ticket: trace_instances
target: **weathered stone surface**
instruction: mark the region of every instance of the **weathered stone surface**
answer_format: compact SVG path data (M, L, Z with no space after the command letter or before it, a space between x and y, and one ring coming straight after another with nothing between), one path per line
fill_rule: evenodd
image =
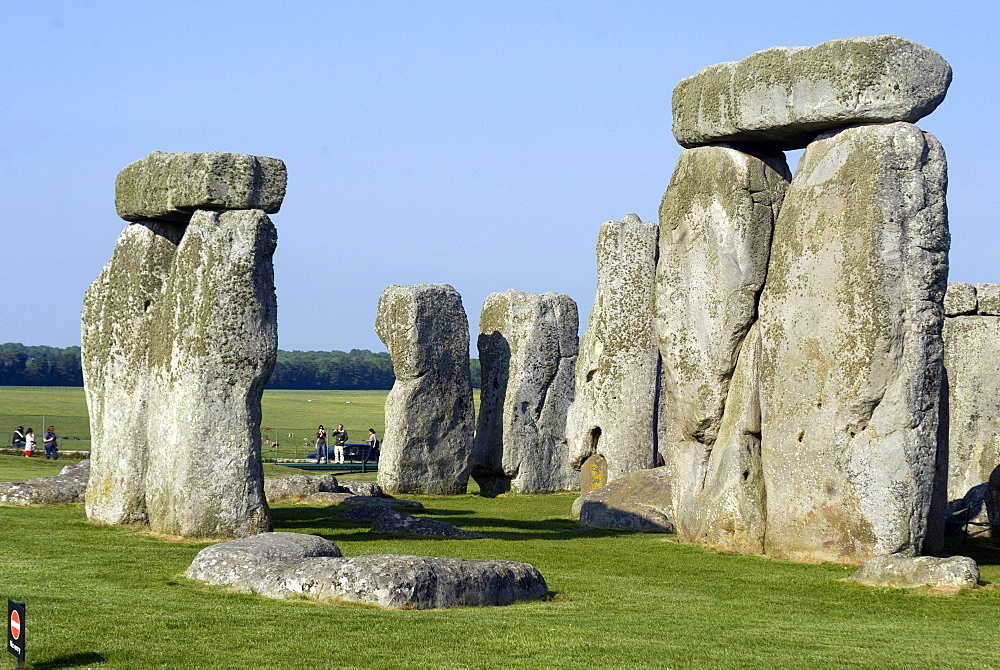
M976 285L968 283L948 282L944 302L944 313L946 317L958 316L968 314L975 314L977 310L977 302Z
M0 504L13 505L24 505L66 503L83 503L90 473L90 459L75 464L65 466L57 476L35 478L17 482L0 482Z
M86 503L87 516L91 521L110 524L142 523L146 522L145 483L148 449L146 424L149 412L148 401L151 387L149 345L165 287L185 227L180 223L142 221L127 226L119 237L112 257L85 294L82 316L81 357L92 439L91 476Z
M455 539L486 539L486 535L461 529L451 524L432 519L411 516L394 511L388 514L379 514L371 528L372 533L417 535Z
M962 556L939 558L926 556L914 557L906 557L892 555L874 557L848 578L869 586L904 588L939 587L973 588L977 586L980 575L978 566L973 559Z
M396 378L385 404L386 428L378 472L378 484L388 493L459 494L467 490L474 431L474 410L469 368L469 327L460 296L451 286L442 284L418 284L410 286L390 285L379 298L376 331L390 353Z
M726 400L726 410L720 425L718 437L708 455L704 483L689 507L677 510L677 532L684 538L744 553L763 553L766 530L766 496L761 459L761 419L759 389L761 346L758 325L753 325L744 341Z
M168 534L201 537L241 537L271 529L270 516L264 496L260 429L260 398L273 369L277 342L276 307L272 260L277 234L268 217L259 209L222 212L198 211L191 220L177 249L150 336L147 439L149 458L146 471L146 508L151 529Z
M118 175L115 188L115 206L120 217L129 221L152 219L188 222L196 210L260 209L268 213L277 213L284 197L287 178L286 167L281 159L220 152L194 153L166 153L157 151L127 166Z
M608 483L608 475L607 460L599 454L594 454L586 459L581 465L580 474L580 490L583 494L601 487Z
M377 483L371 482L345 481L341 481L339 485L339 490L343 492L348 492L355 496L372 497L382 497L385 495L381 488Z
M397 510L414 511L424 510L424 506L416 501L388 498L377 498L353 497L343 501L344 505L349 505L348 509L335 517L338 520L373 520L389 514L396 514Z
M542 600L549 592L541 573L530 564L505 561L390 555L377 555L343 558L336 545L320 537L293 533L264 533L259 535L214 545L199 552L188 570L187 577L218 585L229 586L237 591L279 598L300 597L376 604L387 608L424 609L469 606L507 605L520 600Z
M348 558L308 559L294 565L261 585L258 593L272 597L305 597L375 604L386 608L419 609L506 605L522 600L541 600L547 596L548 590L541 573L530 564L507 561L388 555L370 555Z
M653 467L655 460L654 424L659 353L653 326L654 293L658 227L656 223L643 222L633 213L618 221L608 221L600 227L597 245L597 291L587 330L581 339L575 374L575 396L567 417L567 438L573 465L580 468L587 459L598 456L606 460L605 476L608 482L633 471Z
M662 364L658 446L671 480L673 518L683 535L694 534L685 515L695 510L694 498L701 492L725 411L742 412L726 403L730 384L746 334L757 315L757 299L766 278L772 231L791 176L781 153L753 155L727 146L706 146L682 152L660 207L659 259L656 271L656 300L655 325Z
M981 494L969 497L970 492L986 483L994 469L1000 464L1000 318L991 316L959 316L945 319L943 332L944 346L944 365L946 372L947 405L943 411L947 415L948 481L947 488L950 513L970 506L970 521L985 524L988 520L987 510L983 504ZM969 529L973 534L984 533L986 528L973 526ZM955 284L949 284L949 295Z
M331 475L292 475L277 477L265 477L264 482L264 489L268 503L278 500L295 496L303 496L320 492L339 492L340 487L335 476Z
M946 162L939 142L908 123L853 127L819 136L806 150L783 203L775 229L767 279L760 302L761 358L762 463L767 500L766 554L795 559L861 562L878 555L932 553L943 540L927 529L934 495L942 347L941 331L949 239L945 206Z
M759 143L775 149L804 148L818 133L856 123L913 122L932 112L944 98L952 77L951 67L936 51L897 36L886 35L828 41L812 47L776 47L752 54L740 62L727 62L707 67L680 82L673 93L673 132L678 142L686 147L722 142Z
M511 490L520 493L542 493L577 489L578 477L570 461L566 436L566 415L573 398L574 370L577 358L579 321L576 303L566 295L525 293L513 289L488 295L481 312L478 348L482 371L482 391L472 461L472 473L483 495L495 495Z
M590 527L669 532L673 530L673 521L670 516L670 481L665 467L632 472L620 477L603 487L582 495L578 504L580 524Z
M977 298L977 313L982 316L1000 316L1000 284L983 284L974 284Z
M336 544L318 536L284 532L266 532L257 535L216 544L202 549L196 556L187 572L187 577L218 585L229 585L240 591L248 592L257 590L256 585L270 573L308 558L323 557L342 557L341 553Z

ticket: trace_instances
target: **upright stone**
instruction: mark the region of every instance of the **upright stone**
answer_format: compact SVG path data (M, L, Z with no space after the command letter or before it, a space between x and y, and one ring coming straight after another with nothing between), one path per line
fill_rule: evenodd
M538 294L508 290L487 296L481 314L478 347L482 373L482 389L474 448L472 475L485 495L495 495L510 490L519 493L542 493L577 489L579 478L570 461L566 436L566 417L574 392L574 368L577 360L579 319L576 303L568 296L554 293Z
M467 318L459 295L452 286L441 284L419 284L408 286L390 285L379 298L376 332L387 347L393 362L396 381L385 402L386 427L377 481L386 493L458 494L466 492L473 444L474 412L469 366L469 331Z
M177 250L151 334L148 436L149 454L146 477L146 504L151 529L162 533L202 537L241 537L271 530L269 510L264 495L260 437L261 395L274 366L277 342L276 300L274 287L272 257L276 244L276 231L263 210L219 212L199 211L194 215Z
M581 339L575 374L575 396L567 417L567 435L572 463L578 468L595 457L601 457L604 478L610 481L630 472L653 467L655 460L654 420L659 355L653 325L653 307L658 227L656 223L643 222L633 213L620 220L601 224L597 244L597 291L587 330Z
M965 312L962 316L945 318L943 331L947 397L946 414L948 433L948 499L951 512L970 506L969 521L984 523L989 521L983 498L990 476L1000 463L1000 317ZM961 293L966 285L949 283L948 294ZM946 299L945 305L954 304L956 299Z
M730 385L746 334L757 315L757 300L767 274L772 230L791 177L783 156L778 152L755 155L727 146L707 146L682 152L660 207L659 261L657 265L655 326L662 365L658 447L669 472L674 518L679 534L693 536L701 524L693 519L695 499L705 485L707 470L725 412L739 414L745 410L727 402Z
M908 123L851 127L819 136L806 150L786 197L775 230L767 281L759 304L762 353L760 380L762 461L767 503L766 553L791 559L860 562L878 555L897 553L910 556L935 550L941 539L927 530L934 491L942 349L941 334L949 239L945 206L946 168L944 153L936 139Z
M196 210L260 209L270 214L278 212L285 193L287 170L282 160L274 158L219 152L195 153L168 153L156 151L124 168L117 176L115 202L119 216L126 220L158 219L188 222Z
M759 388L761 345L759 327L755 324L750 330L741 348L726 401L726 407L715 444L708 453L704 473L704 482L687 508L680 510L683 527L680 531L685 538L716 547L746 553L763 553L767 526L766 495L761 456L761 418Z
M712 65L681 81L675 88L672 101L674 138L684 147L725 142L753 143L776 149L804 148L818 133L857 123L913 122L931 113L943 101L952 77L951 67L936 51L897 36L885 35L828 41L812 47L777 47L754 53L743 60Z
M148 451L146 424L150 389L148 349L153 324L177 247L183 234L184 224L150 221L143 221L127 226L119 236L113 256L86 292L82 314L81 355L92 440L90 477L86 499L87 517L93 521L110 524L146 523L145 480Z

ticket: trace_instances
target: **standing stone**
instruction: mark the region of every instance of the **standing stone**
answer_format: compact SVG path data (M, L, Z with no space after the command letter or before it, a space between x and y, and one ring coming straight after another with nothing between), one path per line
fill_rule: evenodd
M573 399L574 370L577 358L579 318L576 303L568 296L554 293L538 294L509 290L487 296L482 309L478 345L483 380L474 449L472 474L484 495L496 495L511 490L520 493L542 493L577 489L579 476L570 463L566 433L567 411Z
M654 426L659 353L653 328L653 307L658 227L656 223L643 222L633 213L620 220L601 224L597 245L598 282L596 296L586 332L581 339L576 369L575 397L567 418L567 437L570 447L570 457L575 467L596 456L607 460L604 465L605 479L610 482L629 472L654 467L656 446Z
M119 237L113 256L86 292L82 315L81 356L92 438L90 481L86 498L86 513L90 520L108 524L146 523L145 482L148 449L146 423L149 413L148 400L151 390L148 351L151 334L175 253L184 231L184 225L170 222L142 221L127 226Z
M941 540L927 531L934 490L942 348L941 333L949 238L945 206L946 168L944 153L936 139L908 123L851 127L819 136L805 151L776 224L766 285L760 302L761 358L761 451L767 499L766 553L783 558L853 562L895 553L910 556L935 550Z
M674 138L684 147L724 142L754 143L774 149L795 149L805 147L818 133L860 122L871 123L902 121L913 122L931 113L944 98L952 77L951 67L936 51L900 37L886 35L828 41L812 47L776 47L750 55L742 61L722 63L701 69L698 73L681 81L675 88L672 101Z
M707 468L726 410L738 414L744 410L727 405L729 389L743 341L757 314L757 301L768 270L768 256L774 224L791 176L781 153L753 155L727 146L707 146L682 152L660 207L659 260L657 264L655 325L662 365L658 447L668 469L673 507L671 514L682 536L693 534L694 497L700 493L705 483Z
M969 507L969 521L987 523L988 517L982 494L993 471L1000 463L1000 317L968 314L945 319L943 332L947 395L946 414L947 423L948 475L947 491L950 511ZM984 527L969 526L971 535L986 531ZM948 284L948 295L952 294L956 284Z
M390 285L380 296L375 329L391 355L396 381L385 402L386 427L377 481L386 493L460 494L466 491L470 468L474 429L474 412L469 365L469 331L467 318L459 294L449 284L424 284L406 286Z
M116 181L115 205L120 218L131 221L152 219L188 222L196 210L260 209L270 214L278 212L285 193L288 172L282 160L276 158L219 152L195 153L167 153L157 151L121 170Z
M720 425L718 437L707 457L704 484L688 508L679 510L683 522L682 535L689 539L742 553L763 553L767 522L766 513L766 495L761 458L761 416L759 390L761 346L759 327L754 324L743 342L726 401L726 410Z
M152 331L149 356L148 431L149 458L146 476L146 505L151 529L162 533L201 537L241 537L271 530L270 514L264 497L260 429L262 391L273 369L277 344L276 307L272 260L277 234L267 215L258 209L220 212L200 211L195 214L179 244Z

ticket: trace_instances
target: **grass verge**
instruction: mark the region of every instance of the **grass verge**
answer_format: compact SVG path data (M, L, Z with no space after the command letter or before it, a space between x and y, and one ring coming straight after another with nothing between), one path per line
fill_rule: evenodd
M346 668L673 667L994 667L1000 642L1000 589L986 588L947 597L889 589L870 589L841 581L853 568L833 564L808 565L713 552L664 540L663 534L586 531L566 517L573 494L538 496L411 496L426 506L426 515L490 535L490 540L463 541L372 535L365 523L336 521L337 507L279 503L273 513L277 529L323 535L337 543L345 554L394 553L528 561L540 569L554 595L550 601L494 608L418 612L276 600L233 593L187 580L182 575L203 543L175 542L134 529L88 525L81 506L0 507L0 523L7 539L0 551L1 595L27 602L28 668L105 667ZM955 547L978 558L986 581L1000 580L1000 553L994 540Z

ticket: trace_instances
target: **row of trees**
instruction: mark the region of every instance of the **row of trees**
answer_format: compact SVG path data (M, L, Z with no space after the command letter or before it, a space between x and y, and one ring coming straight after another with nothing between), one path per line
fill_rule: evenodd
M27 346L17 343L0 344L0 385L19 386L83 386L83 380L80 359L80 347L61 348L44 346Z
M278 351L275 370L268 385L271 389L366 390L390 389L395 379L389 353L354 349L349 352L337 351ZM79 347L60 348L44 346L27 346L17 343L0 344L0 386L83 386ZM478 359L470 359L470 368L474 387L479 388L480 368Z

